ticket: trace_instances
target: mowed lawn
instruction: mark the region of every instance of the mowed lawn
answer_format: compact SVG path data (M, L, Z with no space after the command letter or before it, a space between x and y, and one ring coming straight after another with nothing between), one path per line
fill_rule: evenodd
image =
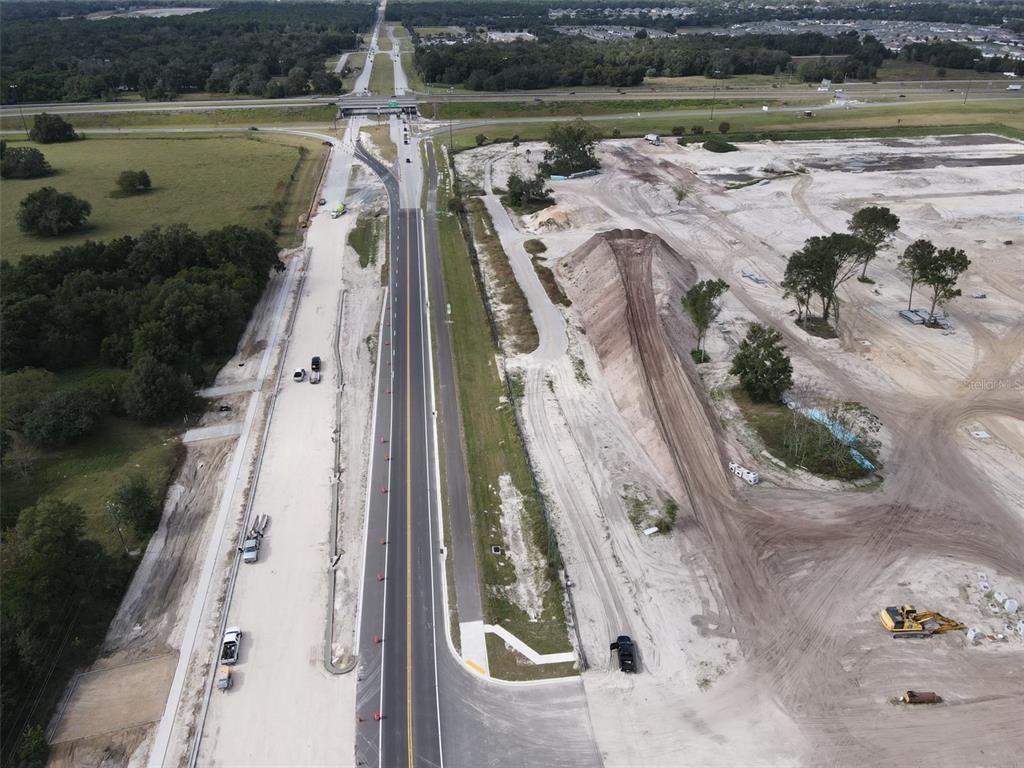
M261 137L237 136L164 138L89 138L72 143L38 146L57 173L42 179L2 181L0 199L0 252L3 258L13 261L27 254L47 253L65 245L79 243L87 239L106 240L139 232L154 225L186 223L199 232L231 224L263 226L273 214L274 204L284 196L300 163L300 147ZM37 237L20 232L15 219L21 200L32 191L48 185L88 201L93 209L85 230L59 237ZM153 190L137 196L120 197L115 182L120 170L146 170L153 181ZM25 142L11 142L10 146L35 146Z

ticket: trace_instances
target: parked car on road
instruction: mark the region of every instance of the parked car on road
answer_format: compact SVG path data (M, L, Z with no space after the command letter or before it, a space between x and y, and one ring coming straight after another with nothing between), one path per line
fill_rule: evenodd
M222 642L222 647L220 659L221 664L229 666L236 664L238 662L240 653L240 644L242 636L242 631L237 627L229 627L225 632Z
M305 380L306 375L306 371L303 367L295 370L293 374L293 381L297 382L301 382Z
M320 356L313 356L311 359L311 371L321 371L321 360Z
M233 681L230 667L223 664L218 666L218 672L216 680L216 685L219 690L227 690L231 688L233 684Z

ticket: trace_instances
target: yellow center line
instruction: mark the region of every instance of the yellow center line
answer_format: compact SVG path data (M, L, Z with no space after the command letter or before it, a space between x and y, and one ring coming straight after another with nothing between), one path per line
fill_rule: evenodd
M410 238L409 215L406 219L406 262L405 267L406 279L404 289L406 293L405 374L406 408L406 428L405 433L406 463L406 617L407 659L406 672L407 694L407 768L414 768L413 727L413 707L412 600L411 596L412 584L412 500L411 477L411 389L410 356L411 312Z

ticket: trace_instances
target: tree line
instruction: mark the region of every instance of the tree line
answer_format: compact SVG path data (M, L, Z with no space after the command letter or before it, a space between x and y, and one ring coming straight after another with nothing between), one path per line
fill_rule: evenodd
M191 92L216 92L278 97L314 92L339 92L340 79L325 69L325 58L358 46L360 33L372 25L373 7L368 4L285 3L244 2L224 5L209 11L185 16L158 18L115 18L104 20L36 18L10 19L5 5L5 19L0 35L4 55L0 63L0 101L14 103L111 99L126 91L141 93L145 98L164 99Z
M470 28L481 26L498 30L528 30L540 36L551 34L551 28L561 24L584 25L613 24L658 28L673 32L680 27L712 27L754 21L808 19L824 20L867 19L913 21L934 21L986 25L1010 25L1022 16L1020 4L1011 0L992 0L982 3L918 2L895 5L877 0L852 7L846 2L803 2L769 6L745 3L680 3L675 0L645 0L643 7L655 9L687 7L690 14L675 16L636 15L622 12L623 7L599 1L573 2L508 2L497 5L490 0L476 0L464 2L443 2L428 0L424 2L397 2L388 4L386 14L387 20L400 22L411 30L417 26L460 26ZM572 15L553 16L550 10L572 10Z
M913 43L903 46L900 51L900 58L910 61L921 62L945 69L972 69L980 73L1012 71L1019 75L1024 74L1024 59L996 56L985 57L979 49L953 41L933 41Z
M196 383L204 381L215 364L231 353L274 267L280 268L276 246L269 233L233 225L201 235L184 225L153 228L136 237L128 236L107 242L91 242L64 248L48 256L28 256L16 264L0 263L0 312L4 329L0 350L4 373L32 367L58 371L89 364L103 364L129 370L122 387L109 398L103 407L143 420L159 420L184 410ZM90 402L50 403L64 414L96 406Z
M792 69L792 56L845 56L838 79L844 74L872 77L888 52L875 38L854 33L831 36L815 33L786 35L745 35L734 37L695 35L681 38L603 42L563 37L554 42L476 43L416 46L414 65L427 83L462 84L469 90L500 90L599 85L622 87L639 85L645 77L703 75L718 77L745 74L773 74Z

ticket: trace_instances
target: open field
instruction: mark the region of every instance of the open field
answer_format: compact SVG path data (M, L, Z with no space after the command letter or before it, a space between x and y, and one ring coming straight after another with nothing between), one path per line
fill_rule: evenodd
M113 416L107 418L95 432L77 445L54 451L41 451L28 474L20 474L16 468L4 468L3 512L5 519L14 519L18 510L32 505L44 496L55 497L81 506L86 513L86 532L89 537L99 542L113 555L122 551L120 539L105 504L129 474L138 473L147 478L155 494L162 497L176 464L180 441L175 435L178 430L164 426L147 426ZM131 549L136 546L129 528L124 531Z
M439 35L459 35L464 34L464 28L455 26L423 26L414 28L417 35L424 37Z
M530 100L519 102L502 101L490 102L483 101L477 102L458 101L449 103L438 101L424 105L421 110L424 115L433 119L446 120L450 117L455 120L489 118L544 117L561 116L568 117L619 114L689 110L708 110L714 103L718 109L733 109L743 107L758 108L764 103L764 99L714 99L710 97L695 99L669 99L568 101L548 100L537 102ZM808 108L824 102L818 94L808 95ZM771 102L780 106L798 103L796 98Z
M690 134L692 125L699 124L713 132L722 121L730 122L730 138L772 133L774 139L803 139L913 136L978 132L1000 132L1010 136L1024 137L1024 109L1015 101L969 101L967 105L955 102L897 105L860 110L818 109L813 118L805 118L798 112L773 112L718 113L712 122L708 115L589 120L610 138L617 129L623 137L640 136L648 132L670 135L672 127L682 125ZM482 131L492 140L509 139L516 133L523 140L543 138L549 127L544 123L518 123L512 121L488 126L456 129L454 133L456 150L476 147L475 136Z
M342 86L344 92L351 92L359 75L365 66L366 58L366 51L358 51L350 54L346 63L351 73L342 78Z
M879 69L877 81L882 82L917 81L925 80L944 81L967 80L992 80L1005 81L1008 79L1000 72L986 72L980 73L972 69L955 69L947 68L943 77L938 74L939 68L935 66L921 62L914 62L901 59L890 59L885 61Z
M196 111L178 111L114 112L70 115L68 119L78 131L94 128L138 128L157 127L180 128L209 127L213 129L220 127L328 124L334 120L337 110L326 102L323 106L240 109L216 109ZM0 130L11 131L20 131L22 127L21 119L17 115L0 117Z
M3 259L15 260L22 255L51 252L57 248L91 239L109 239L142 231L148 227L182 222L200 231L232 224L263 226L271 219L283 222L282 232L288 234L311 193L324 148L317 142L286 136L237 135L214 137L136 138L91 138L81 141L40 147L57 174L41 179L3 181L4 195L0 203ZM47 185L89 201L94 209L85 230L54 239L21 234L16 223L17 206L27 193ZM127 197L114 196L116 175L123 169L146 169L153 182L153 189L145 194Z
M1020 669L1024 640L1012 628L1021 616L993 604L992 592L1024 593L1024 491L1007 477L1024 478L1024 410L1019 397L1024 350L1024 291L1020 247L1008 238L1019 212L1024 145L989 134L869 140L743 143L726 157L670 142L656 148L638 140L605 141L597 149L603 172L590 178L553 183L555 206L514 220L516 231L498 230L506 249L529 238L544 242L543 258L572 302L562 324L537 322L543 351L523 358L528 446L553 510L590 670L583 675L593 727L607 766L660 765L682 752L704 765L861 765L877 761L878 746L915 733L915 759L924 764L995 764L1014 761L1024 742L1010 725L1020 704ZM729 395L731 358L751 321L779 329L794 366L793 399L799 408L858 402L879 418L883 483L830 482L765 457L765 446ZM852 212L867 204L888 206L902 219L896 242L867 269L873 285L851 281L839 292L843 307L838 339L818 339L795 324L779 285L788 256L809 237L844 230ZM964 295L946 306L952 333L911 325L897 315L908 301L908 283L897 268L896 253L919 237L965 249L973 264L960 281ZM879 608L905 603L945 613L981 631L976 643L961 633L894 643L876 619ZM689 357L695 335L679 301L688 286L703 278L721 278L731 285L706 343L712 362L695 367ZM488 166L498 187L513 168L529 168L545 147L488 146L458 155L459 170L469 185L483 184ZM680 504L674 533L646 537L636 531L628 508L638 489L654 508L671 498ZM625 630L638 642L642 673L628 679L612 671L607 638ZM936 690L947 704L911 710L890 703L903 690ZM756 470L763 481L752 489L727 473L728 460Z
M390 55L375 55L373 61L368 88L371 94L378 96L389 96L394 94L394 66ZM381 36L382 40L387 38Z
M527 456L516 429L516 424L496 360L498 356L458 218L445 212L438 220L446 296L451 306L453 354L463 421L467 466L481 579L485 622L502 625L541 654L569 650L559 582L550 580L543 560L557 560L557 550L551 551L540 500L534 491ZM497 557L489 551L494 543L510 550L508 523L510 508L518 508L520 527L519 535L528 549L541 558L540 571L529 578L516 570L508 556ZM538 592L532 596L537 616L528 616L518 595L517 584L530 589L532 581ZM448 184L439 181L438 210L446 210ZM500 657L490 655L492 669L515 669L515 663L507 659L505 668ZM533 677L546 676L559 671L539 667L530 671ZM438 166L444 176L445 157L438 146ZM494 643L489 653L506 652L503 643Z

